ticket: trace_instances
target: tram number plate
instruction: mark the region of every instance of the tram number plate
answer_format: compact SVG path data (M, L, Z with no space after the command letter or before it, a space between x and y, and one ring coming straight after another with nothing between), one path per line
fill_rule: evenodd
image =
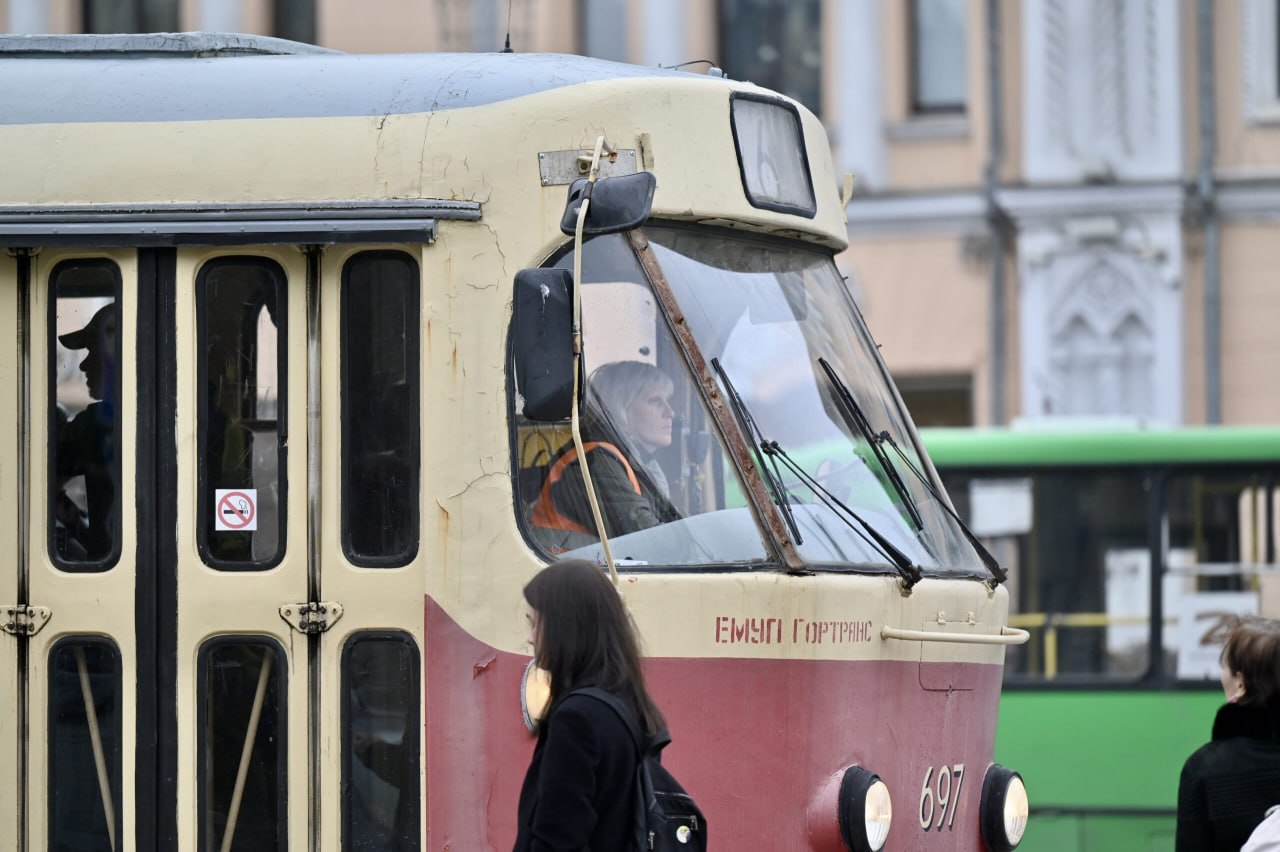
M919 802L918 819L920 827L925 831L934 830L941 831L945 828L949 831L953 829L957 811L961 800L961 792L965 771L965 764L959 763L952 766L928 767L923 780Z

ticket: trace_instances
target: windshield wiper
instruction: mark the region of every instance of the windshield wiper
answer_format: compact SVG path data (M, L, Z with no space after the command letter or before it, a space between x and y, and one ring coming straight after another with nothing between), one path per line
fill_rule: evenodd
M797 543L803 543L788 502L790 496L782 482L782 478L777 466L778 459L847 526L871 546L879 550L898 570L908 591L923 578L923 572L909 557L857 513L837 498L790 457L777 441L766 440L743 401L717 359L713 358L710 363L723 382L731 406L749 440L753 442L753 450L762 474L768 483ZM764 459L767 455L770 464L766 465ZM854 525L850 518L862 528Z
M889 433L885 431L880 434L879 439L888 442L907 466L924 485L933 496L938 504L954 519L998 584L1005 582L1007 578L1007 572L968 526L951 507L948 502L928 480L914 463L907 456Z
M710 364L719 376L725 388L730 405L739 424L752 446L758 467L762 474L797 546L803 545L803 539L790 506L790 496L775 465L771 468L765 464L761 449L766 443L758 427L717 358L711 358Z
M923 531L924 527L923 520L911 496L892 461L884 450L863 411L845 384L826 360L820 357L817 362L823 369L832 388L846 412L847 417L868 444L872 452L882 468L915 526L917 531Z
M762 443L762 449L767 455L781 458L785 466L794 474L839 518L853 531L874 547L878 549L896 566L908 591L923 578L923 571L907 555L860 515L833 494L788 455L776 441ZM861 530L854 526L850 519L857 522Z

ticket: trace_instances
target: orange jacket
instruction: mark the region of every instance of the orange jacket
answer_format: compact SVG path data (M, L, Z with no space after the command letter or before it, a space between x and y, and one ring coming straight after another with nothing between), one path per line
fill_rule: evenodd
M570 447L551 466L541 488L531 516L533 525L543 528L577 532L589 535L596 535L595 531L587 528L560 512L556 506L550 489L562 478L567 467L575 462L579 456L575 447ZM583 449L588 454L598 448L615 456L623 465L632 488L637 495L642 493L641 487L632 467L621 450L614 444L602 441L584 442Z

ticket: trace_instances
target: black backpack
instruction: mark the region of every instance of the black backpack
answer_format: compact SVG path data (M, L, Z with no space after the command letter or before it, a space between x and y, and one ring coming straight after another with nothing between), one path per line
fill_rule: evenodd
M636 773L637 799L635 805L635 851L640 852L707 852L707 823L700 809L680 784L661 764L661 752L672 740L665 730L651 736L645 736L633 712L617 697L599 688L585 686L570 693L590 696L608 705L624 723L631 735L639 756Z

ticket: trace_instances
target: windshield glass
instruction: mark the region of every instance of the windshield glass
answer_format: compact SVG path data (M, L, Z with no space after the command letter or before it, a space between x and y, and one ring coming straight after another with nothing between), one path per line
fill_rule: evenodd
M580 427L589 472L618 565L700 566L709 564L764 565L768 556L754 515L746 506L734 466L723 451L714 426L662 316L650 286L625 236L614 235L592 238L584 244L581 282L584 377ZM603 556L568 420L557 423L535 423L522 418L518 394L515 401L516 463L520 510L531 541L547 553L601 561ZM572 252L556 257L550 265L572 270Z
M775 492L783 493L801 541L798 552L809 562L889 566L892 562L883 544L867 534L867 525L928 573L986 574L981 560L960 529L889 442L873 445L867 434L887 433L916 468L929 475L917 451L914 431L898 403L872 341L829 254L791 244L696 229L646 227L651 246L705 358L719 366L718 379L730 397L735 390L758 433L747 438L775 442L785 457L764 458L767 467L776 467ZM862 520L851 519L841 503Z

